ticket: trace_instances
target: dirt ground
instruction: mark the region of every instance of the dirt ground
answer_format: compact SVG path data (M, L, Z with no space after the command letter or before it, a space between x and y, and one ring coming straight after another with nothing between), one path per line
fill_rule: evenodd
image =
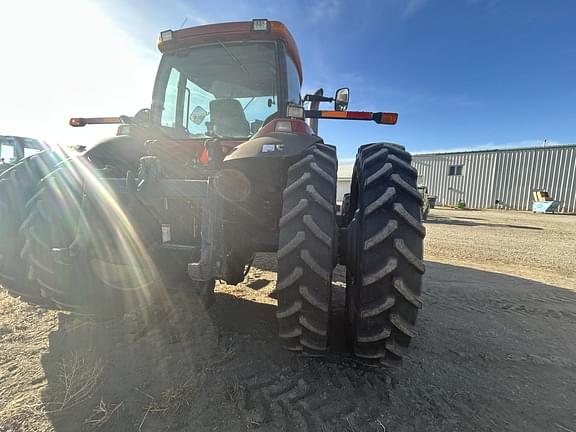
M260 255L244 284L236 287L219 285L215 307L206 313L194 298L174 298L173 304L128 314L123 320L100 322L39 309L0 292L0 431L333 431L545 431L576 432L576 216L544 215L503 211L466 211L433 209L427 224L426 252L427 268L422 310L411 355L400 370L369 369L344 356L338 344L328 359L303 358L281 350L276 339L274 300L269 295L275 285L274 255ZM344 272L338 267L334 287L335 309L334 332L341 332Z

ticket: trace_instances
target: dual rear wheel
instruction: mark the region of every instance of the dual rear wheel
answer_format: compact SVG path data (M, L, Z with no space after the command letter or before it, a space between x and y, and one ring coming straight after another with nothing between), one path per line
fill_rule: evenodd
M337 162L335 148L322 144L317 144L311 148L289 168L281 218L278 257L278 311L279 335L286 348L315 355L327 352L331 315L331 285L332 273L337 261L339 239L344 242L339 251L346 266L346 294L345 333L349 348L355 356L392 365L399 363L406 354L410 341L416 334L415 326L417 313L421 306L420 295L424 265L422 260L424 231L420 218L421 197L416 188L417 175L415 169L410 165L411 157L401 146L385 143L364 145L359 149L354 167L351 191L343 202L344 236L339 238L336 220L336 180Z
M149 301L152 287L158 280L157 273L148 252L148 239L142 237L150 230L139 229L138 222L147 216L145 209L131 209L119 201L112 191L106 189L98 179L103 173L78 160L62 163L58 167L41 154L26 160L3 175L0 181L0 229L3 240L0 244L0 281L10 293L32 303L104 318L121 315L129 308Z
M22 254L29 268L29 277L39 285L42 295L58 308L88 315L94 315L105 318L117 316L132 308L148 301L152 286L158 281L155 267L148 253L148 240L142 236L147 231L138 228L138 222L145 214L144 209L131 209L99 181L99 174L96 170L86 171L80 165L70 164L56 170L42 181L39 190L30 203L30 214L20 229L25 238Z
M0 284L6 288L9 293L33 303L48 306L50 301L42 297L38 284L29 278L29 269L24 263L21 253L26 241L22 233L22 225L27 219L31 200L36 192L38 183L54 168L58 161L58 156L48 150L25 159L0 175Z

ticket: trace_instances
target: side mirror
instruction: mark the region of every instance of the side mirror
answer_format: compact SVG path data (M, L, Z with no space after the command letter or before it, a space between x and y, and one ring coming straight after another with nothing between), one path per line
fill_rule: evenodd
M151 120L150 115L150 109L146 108L142 108L144 109L141 109L135 114L134 119L138 124L142 124L144 125L149 124Z
M336 94L334 100L334 107L335 111L346 111L348 107L349 99L349 88L341 88L336 91Z

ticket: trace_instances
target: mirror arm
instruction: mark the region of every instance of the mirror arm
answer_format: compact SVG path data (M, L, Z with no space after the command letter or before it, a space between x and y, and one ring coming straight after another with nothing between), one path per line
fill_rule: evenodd
M304 96L304 102L334 102L335 98L329 97L313 94L315 95L313 95L308 94Z
M317 136L318 133L318 118L309 118L309 125L313 131ZM310 104L309 110L315 110L315 111L319 110L320 102L319 100L310 100L309 98ZM315 95L306 95L304 99L305 102L308 96L309 97L313 96L318 97L323 97L323 88L319 88L314 94Z

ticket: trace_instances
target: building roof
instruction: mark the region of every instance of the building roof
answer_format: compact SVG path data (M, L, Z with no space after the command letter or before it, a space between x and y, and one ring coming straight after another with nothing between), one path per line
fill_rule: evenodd
M515 151L538 150L549 150L563 148L567 148L576 147L576 144L565 144L563 145L546 146L530 147L519 147L486 149L482 150L473 150L473 149L466 151L447 151L439 152L417 153L413 153L413 157L425 156L446 155L468 154L473 153L482 153L505 152Z
M456 155L478 153L484 153L507 152L515 151L538 150L549 150L565 148L576 148L576 144L567 144L563 145L528 147L506 148L497 149L475 150L464 151L442 152L416 153L412 154L414 158L430 156L449 155ZM354 162L353 160L342 160L339 162L338 173L337 175L339 180L350 180L352 177Z

